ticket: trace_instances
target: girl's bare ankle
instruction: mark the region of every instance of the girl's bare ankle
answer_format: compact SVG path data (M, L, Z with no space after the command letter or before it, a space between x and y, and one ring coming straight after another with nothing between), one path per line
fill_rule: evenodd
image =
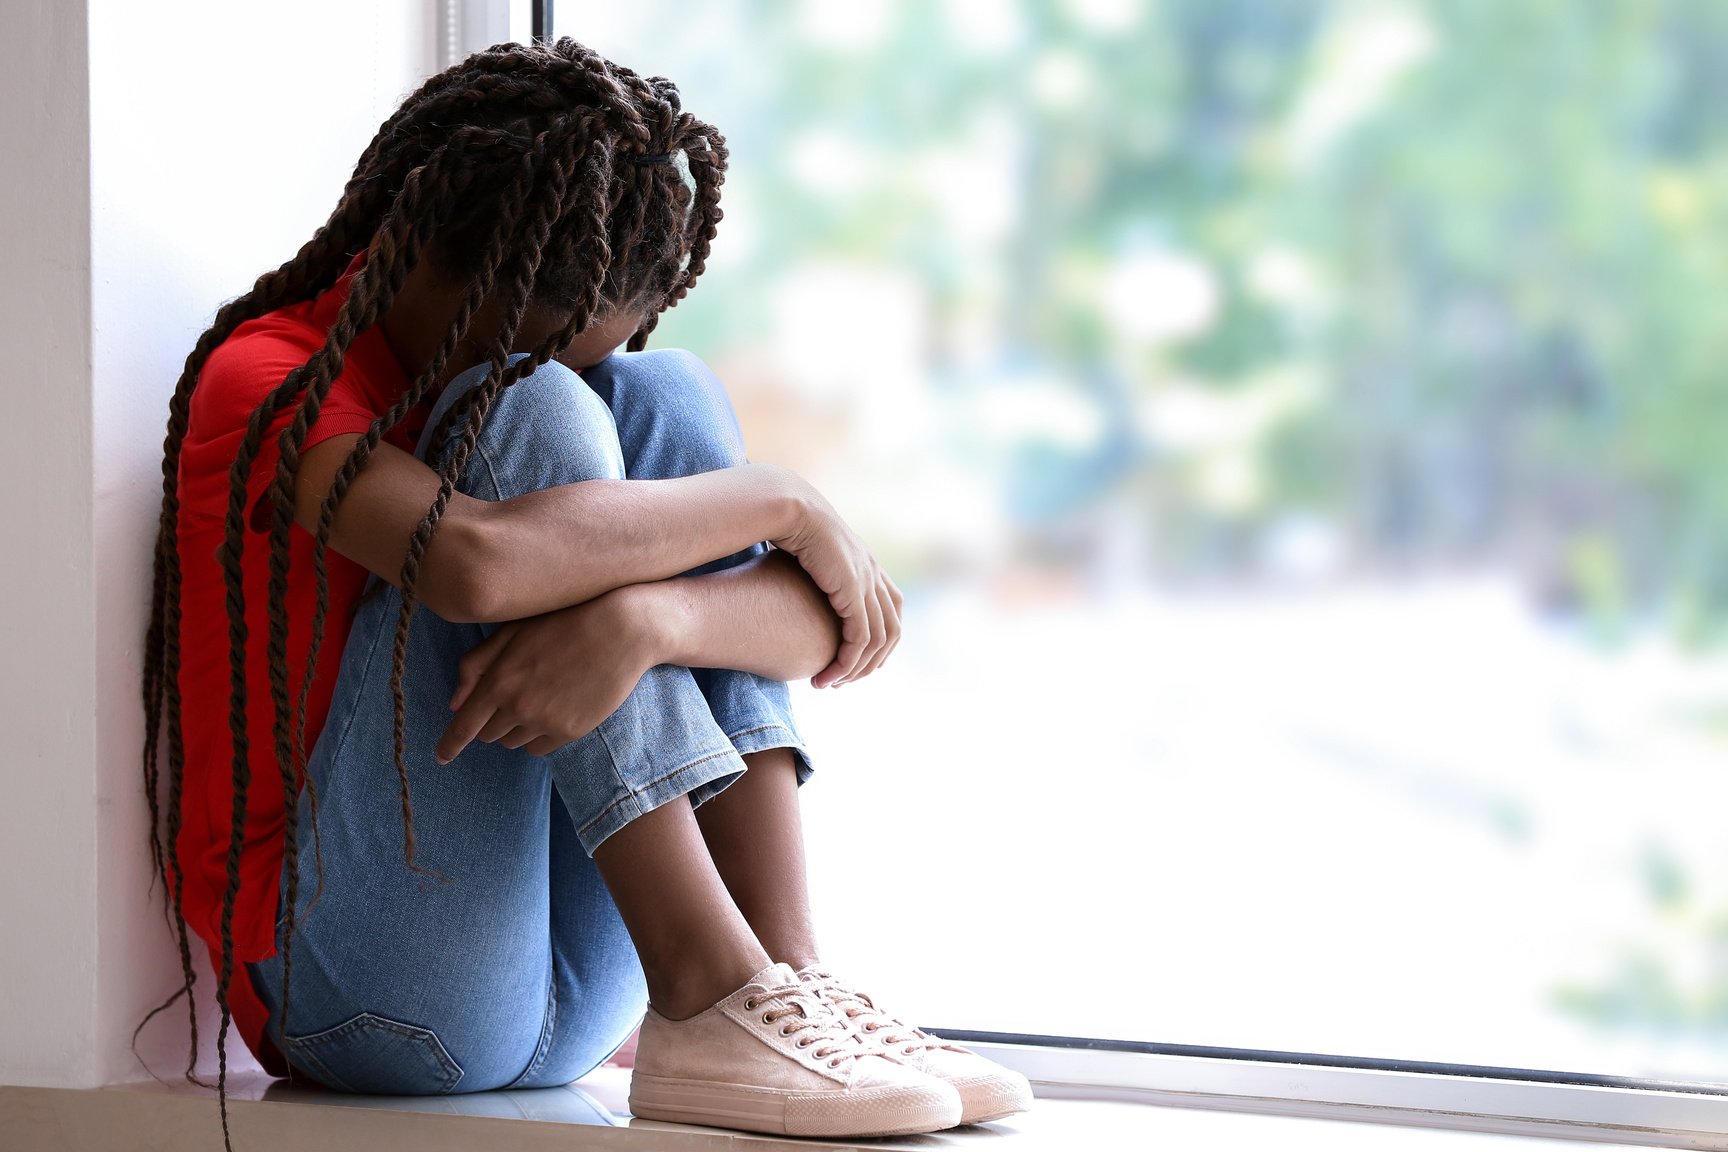
M652 1009L668 1020L684 1020L699 1014L733 993L769 964L769 957L759 950L755 957L742 954L726 957L695 957L685 954L672 963L650 965L644 962Z

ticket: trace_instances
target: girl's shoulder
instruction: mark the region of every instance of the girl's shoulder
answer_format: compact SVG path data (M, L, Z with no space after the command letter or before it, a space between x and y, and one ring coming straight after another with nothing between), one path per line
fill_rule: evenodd
M308 307L290 306L243 323L212 351L202 369L189 406L190 433L207 437L244 427L253 412L292 371L304 365L324 342L325 333L310 320Z

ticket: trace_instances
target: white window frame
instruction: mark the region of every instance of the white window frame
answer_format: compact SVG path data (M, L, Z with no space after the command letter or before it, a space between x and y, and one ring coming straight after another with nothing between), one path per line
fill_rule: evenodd
M511 41L527 43L532 37L534 0L430 0L435 15L437 32L435 65L440 70L459 62L474 52L501 42Z
M1302 1063L1300 1057L1258 1059L1131 1052L966 1040L967 1046L1031 1078L1036 1096L1159 1105L1633 1145L1728 1150L1728 1089L1706 1085L1568 1083L1382 1067L1350 1066L1348 1062Z
M1610 1143L1728 1151L1728 1086L1666 1084L1636 1081L1584 1083L1516 1078L1516 1072L1489 1075L1390 1068L1382 1061L1323 1058L1324 1063L1306 1063L1293 1054L1264 1054L1251 1058L1107 1050L966 1039L968 1046L1030 1077L1038 1096L1125 1102ZM445 65L500 39L529 41L536 0L436 0ZM1579 1076L1605 1082L1611 1077Z

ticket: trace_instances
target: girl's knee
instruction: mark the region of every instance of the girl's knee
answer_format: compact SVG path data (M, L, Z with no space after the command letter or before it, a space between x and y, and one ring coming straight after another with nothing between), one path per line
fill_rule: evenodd
M623 377L628 380L657 383L669 388L683 388L695 384L719 386L718 378L700 357L686 349L668 347L637 352L615 353L588 371L591 378L595 375L611 378Z
M615 355L588 371L585 378L612 410L629 475L644 478L662 478L689 475L736 466L747 462L738 420L722 383L700 358L683 349L662 349L639 353Z
M544 364L503 390L493 402L478 433L474 455L466 469L462 490L487 499L504 499L529 491L590 479L622 479L625 475L625 459L611 415L601 398L572 370L554 361ZM429 428L465 393L484 384L484 369L476 369L453 380L434 409ZM449 439L453 443L461 434L453 430Z

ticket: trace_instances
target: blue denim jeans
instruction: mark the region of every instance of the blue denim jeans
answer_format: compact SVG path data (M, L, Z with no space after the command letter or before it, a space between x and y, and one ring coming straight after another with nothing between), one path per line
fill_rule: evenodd
M407 751L417 843L416 863L446 879L411 871L404 865L402 819L392 748L391 649L401 594L386 585L361 603L349 633L329 715L307 765L319 795L318 841L326 882L314 908L314 841L306 794L300 799L299 898L288 1025L283 1026L281 953L248 967L270 1015L269 1037L299 1071L336 1090L416 1095L567 1084L601 1062L626 1039L646 1010L645 982L633 946L590 856L609 835L661 803L708 800L746 770L740 755L782 746L793 748L801 781L812 767L792 719L787 684L739 671L657 666L593 733L544 757L476 741L449 765L438 765L432 749L448 721L459 658L491 631L487 626L449 623L422 607L413 618L407 657ZM471 496L498 501L532 490L593 478L668 478L744 463L738 423L721 385L694 355L666 350L613 356L581 376L551 362L503 392L490 414L459 488ZM440 397L428 427L486 372L483 365L455 378ZM766 549L761 544L692 570L699 573L738 564ZM571 653L572 675L581 675L582 653Z

